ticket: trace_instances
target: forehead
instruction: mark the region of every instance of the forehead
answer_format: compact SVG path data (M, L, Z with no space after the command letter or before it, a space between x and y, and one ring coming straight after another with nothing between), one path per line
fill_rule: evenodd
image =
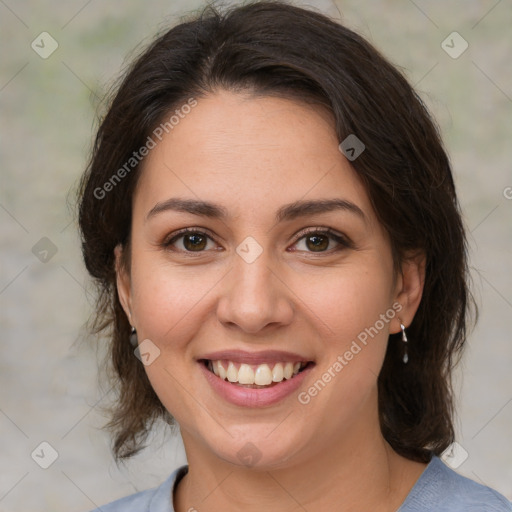
M271 209L276 212L281 204L302 200L324 199L338 197L351 200L371 217L371 207L366 192L354 170L340 151L332 117L324 109L287 99L268 97L253 97L223 91L197 100L197 105L179 119L145 159L136 194L136 205L147 213L157 203L172 197L186 197L224 204L229 213L237 215L244 211Z

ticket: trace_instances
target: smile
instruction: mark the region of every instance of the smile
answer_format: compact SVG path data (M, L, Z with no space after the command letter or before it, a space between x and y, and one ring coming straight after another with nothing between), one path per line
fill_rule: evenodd
M306 362L289 362L265 363L256 365L226 360L203 360L209 371L213 373L221 379L228 382L246 387L257 388L264 388L272 386L285 380L290 380L304 369L310 363Z
M236 406L243 407L267 407L275 405L296 394L304 381L313 369L316 363L304 354L273 350L250 352L235 349L219 351L201 355L197 360L199 368L214 395Z

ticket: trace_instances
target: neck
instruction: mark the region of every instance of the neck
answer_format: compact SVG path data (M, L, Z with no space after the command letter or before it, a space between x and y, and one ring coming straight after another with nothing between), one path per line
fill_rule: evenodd
M365 510L377 512L388 512L397 510L427 465L411 461L395 453L382 436L378 423L365 418L360 424L355 425L348 431L316 443L320 449L313 449L305 456L286 466L278 469L241 467L221 459L210 451L198 448L197 442L183 433L189 467L189 472L178 485L175 493L174 504L176 512L259 511L266 508L277 511L319 510L323 509L350 512ZM374 428L368 429L367 424L373 424Z

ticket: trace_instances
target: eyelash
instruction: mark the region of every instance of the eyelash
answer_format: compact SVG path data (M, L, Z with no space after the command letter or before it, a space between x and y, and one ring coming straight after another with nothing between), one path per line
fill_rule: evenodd
M329 228L309 228L305 231L303 231L298 234L293 243L295 245L308 235L316 234L327 235L337 242L339 246L333 250L314 252L316 251L305 251L311 254L331 254L339 251L345 248L354 248L353 243L346 237L336 232ZM191 228L186 228L172 234L170 238L166 238L162 244L161 244L164 249L173 250L169 248L179 239L188 234L197 234L209 238L215 242L214 237L207 232L199 229ZM174 252L180 252L189 255L199 255L207 251L204 250L200 251L175 250Z

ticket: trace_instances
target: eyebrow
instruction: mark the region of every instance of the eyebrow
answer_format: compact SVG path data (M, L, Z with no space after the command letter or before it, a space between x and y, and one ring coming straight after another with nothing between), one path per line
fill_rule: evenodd
M277 210L275 220L279 222L291 220L304 216L335 211L344 211L355 214L365 222L367 221L365 214L357 205L350 201L338 198L332 199L310 200L301 200L288 204L284 205ZM178 198L170 198L170 199L157 203L147 214L145 221L163 212L170 211L177 211L214 219L226 220L229 216L227 210L223 207L217 204L211 202L199 200Z

